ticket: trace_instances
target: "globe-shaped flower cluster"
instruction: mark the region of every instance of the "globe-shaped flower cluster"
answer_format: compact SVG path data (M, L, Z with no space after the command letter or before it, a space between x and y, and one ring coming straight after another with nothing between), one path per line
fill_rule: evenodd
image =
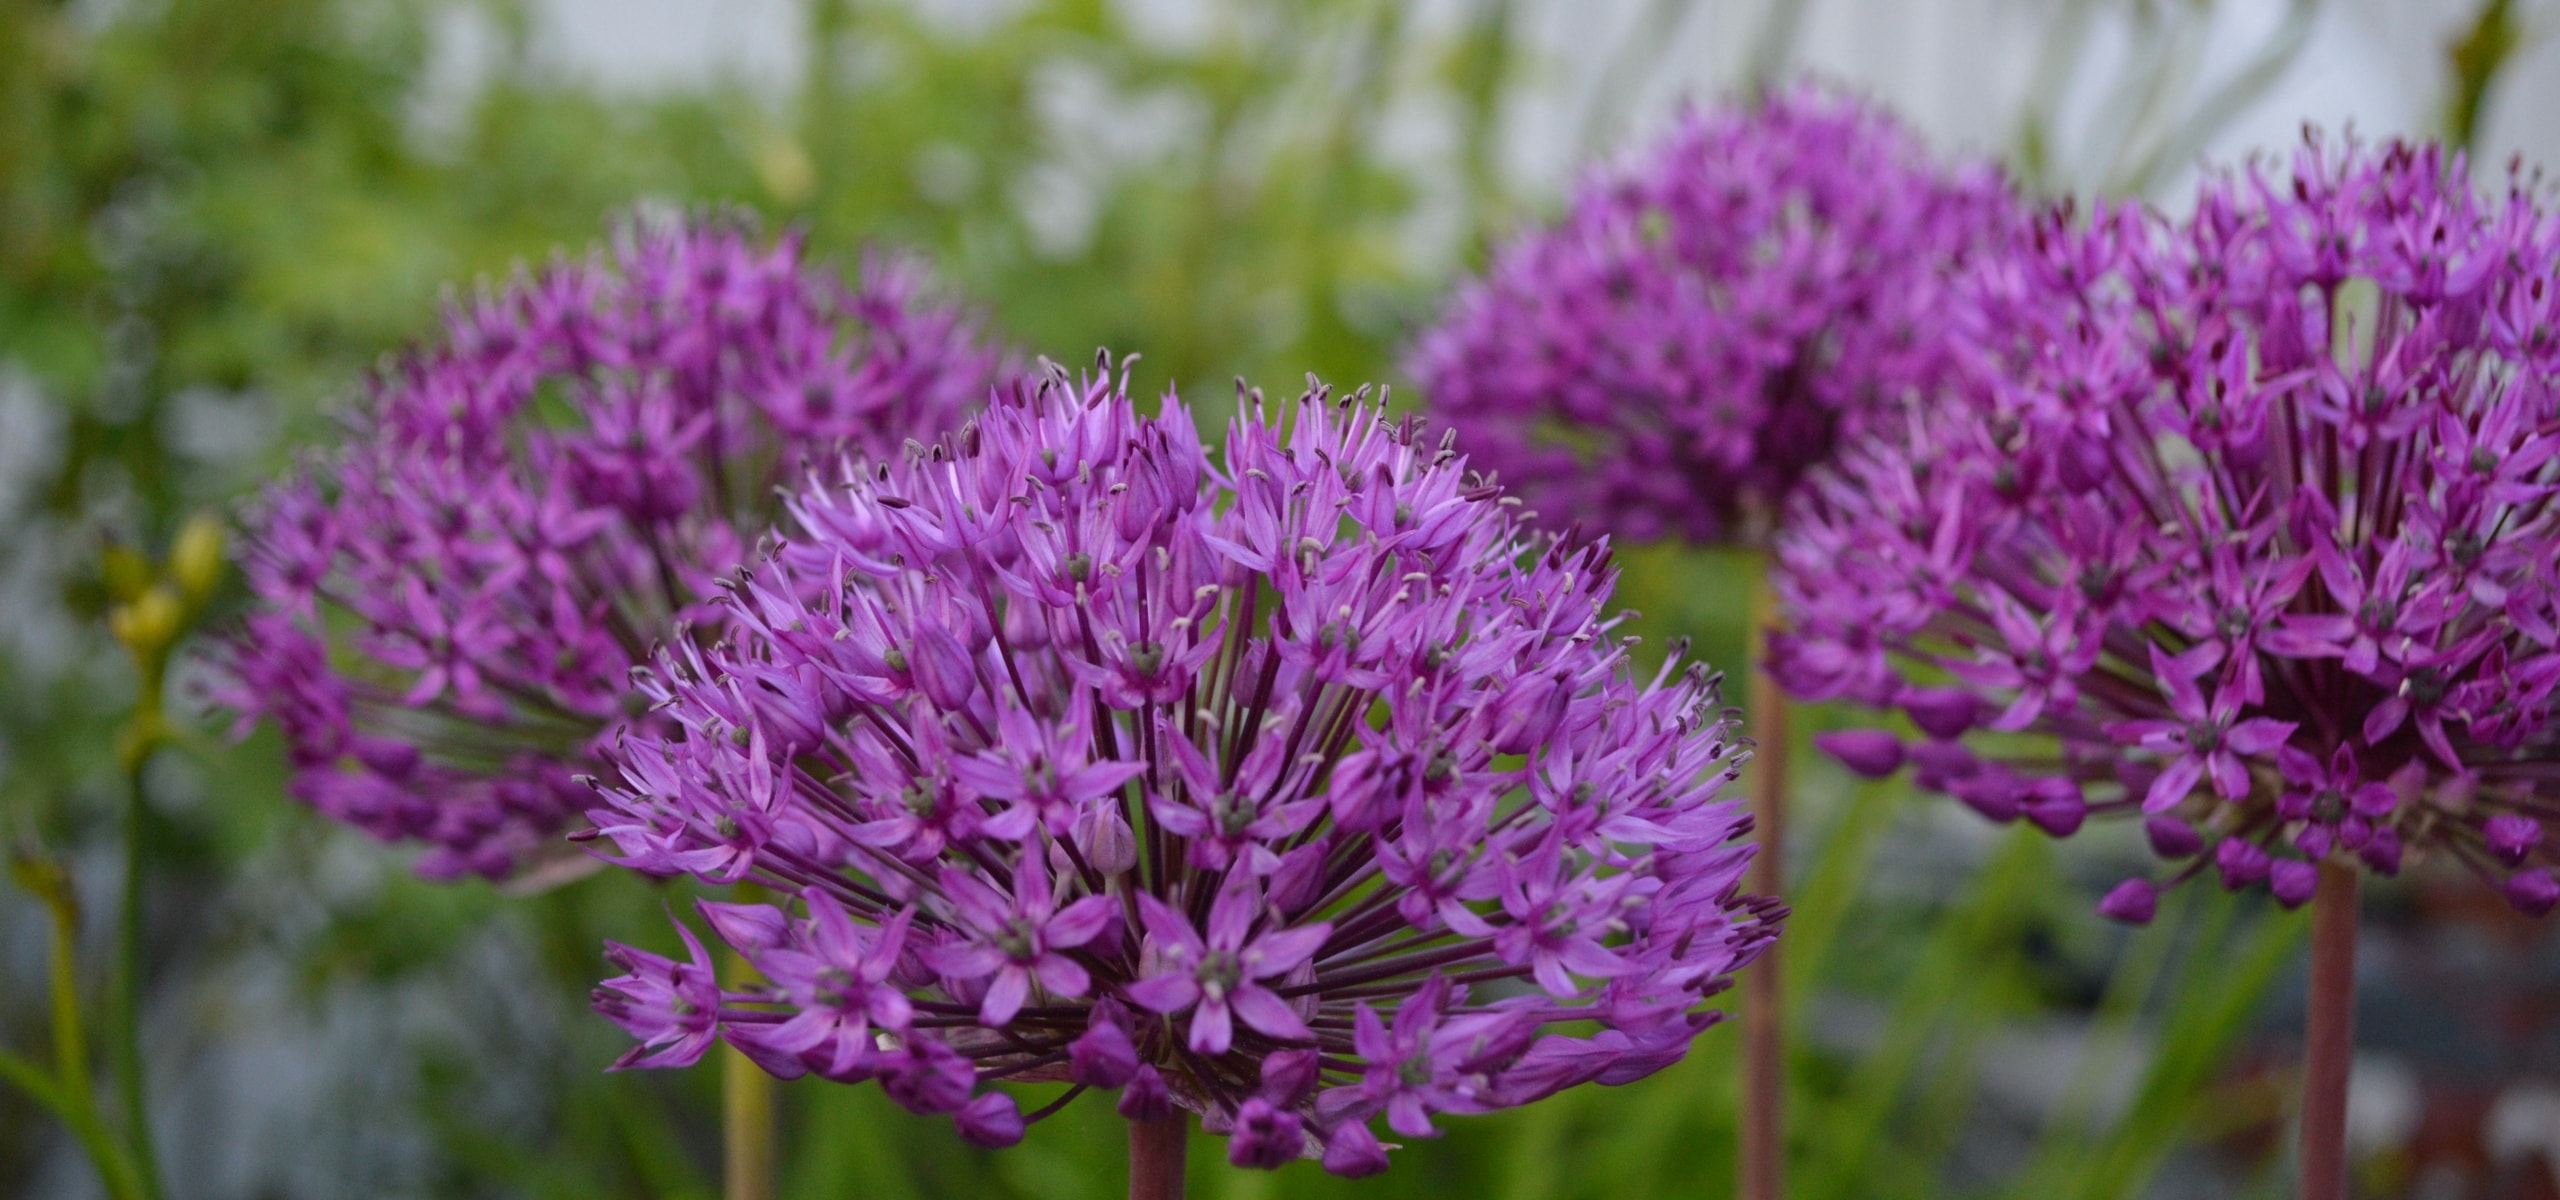
M1940 166L1916 135L1879 109L1807 86L1743 107L1683 113L1668 136L1630 161L1586 180L1565 217L1503 249L1484 278L1463 285L1441 325L1419 341L1411 368L1433 410L1459 430L1465 452L1543 514L1638 538L1674 537L1697 543L1760 539L1803 473L1913 392L1933 387L1949 367L1940 314L1945 278L1958 264L1995 249L2019 221L2016 202L1994 169Z
M1607 547L1524 534L1504 498L1363 393L1338 402L1317 386L1276 419L1250 395L1213 457L1178 400L1143 416L1106 363L1098 375L1019 386L946 441L848 469L792 502L798 532L763 570L739 573L716 645L678 640L647 689L667 723L627 735L593 823L627 866L776 888L784 904L703 904L703 916L764 982L723 989L689 929L690 962L619 946L597 1005L641 1039L626 1065L682 1065L723 1038L778 1075L877 1082L913 1111L953 1114L966 1137L998 1146L1084 1088L1119 1089L1118 1110L1140 1120L1193 1110L1242 1164L1269 1167L1308 1155L1347 1175L1386 1166L1372 1118L1407 1136L1431 1135L1433 1116L1515 1106L1584 1082L1626 1083L1674 1062L1715 1015L1698 1007L1774 937L1782 909L1739 893L1748 819L1717 794L1741 758L1710 677L1675 663L1640 677L1604 608L1614 582ZM998 1081L1071 1081L1067 1096L1027 1118Z
M1920 781L1993 816L2071 833L2090 812L2139 814L2174 883L2211 867L2230 888L2266 885L2287 905L2309 898L2324 859L2393 874L2421 851L2476 872L2531 914L2560 901L2547 830L2560 808L2552 693L2560 672L2560 226L2525 179L2498 197L2476 191L2461 160L2431 147L2341 145L2310 138L2290 165L2212 178L2181 222L2125 208L2048 216L2016 252L1974 274L1958 312L1976 356L1968 383L1853 454L1806 494L1778 543L1791 634L1777 640L1779 677L1800 694L1899 707L1920 737L1857 730L1826 741L1851 767L1882 774L1909 762ZM2110 915L2148 921L2158 885L2132 879L2107 897Z
M628 674L684 616L715 617L703 604L780 512L775 487L845 447L880 452L954 424L993 386L999 360L960 311L931 299L914 264L881 257L851 285L806 261L796 236L768 243L739 218L711 217L681 222L626 222L607 255L553 265L454 309L445 342L385 367L346 438L266 493L248 515L243 559L258 605L224 661L216 697L248 718L273 718L289 746L296 796L383 839L425 842L424 874L504 876L527 869L594 798L573 776L602 770L596 750L635 721Z

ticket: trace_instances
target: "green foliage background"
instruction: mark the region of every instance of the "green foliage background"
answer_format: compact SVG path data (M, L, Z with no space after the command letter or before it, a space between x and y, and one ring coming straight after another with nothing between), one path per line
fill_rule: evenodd
M1335 382L1398 381L1394 351L1459 271L1536 205L1505 193L1495 145L1508 88L1536 69L1502 0L1426 28L1395 0L1272 0L1228 36L1172 49L1135 35L1103 0L1038 0L985 27L961 30L890 3L814 0L796 92L729 83L633 96L558 78L535 52L528 13L498 1L475 6L500 33L484 85L420 130L432 32L460 0L163 0L92 6L0 0L0 386L34 397L0 433L35 455L0 514L0 571L19 635L0 649L0 837L71 864L92 893L112 883L114 733L134 686L100 633L99 549L113 539L159 544L188 512L230 504L314 436L378 357L431 332L441 292L596 237L606 214L635 202L750 205L845 257L874 239L920 247L1018 343L1072 361L1100 346L1145 354L1141 382L1213 402L1238 374L1278 392L1311 371ZM1956 844L1955 857L1885 868L1878 857L1937 824L1893 790L1861 789L1802 754L1805 803L1788 962L1796 998L1855 1015L1853 1037L1810 1036L1794 1057L1795 1194L1807 1198L2133 1196L2182 1145L2273 1111L2216 1069L2287 963L2300 929L2251 905L2201 894L2129 944L2088 916L2091 875L2029 837ZM604 1076L618 1037L582 1011L602 938L669 943L661 906L684 898L609 874L535 899L421 884L284 799L277 749L263 736L233 747L207 728L152 778L153 1076L165 1097L254 1002L266 1022L318 1028L424 979L437 1003L513 1005L539 1053L492 1053L473 1026L382 1049L411 1076L354 1096L361 1121L401 1130L424 1147L397 1181L338 1180L339 1194L706 1197L716 1191L716 1072ZM1732 1172L1734 1038L1719 1031L1663 1076L1453 1126L1381 1179L1346 1185L1303 1165L1271 1175L1228 1171L1211 1144L1194 1156L1198 1196L1610 1197L1726 1194ZM1102 1104L1075 1105L1014 1151L982 1155L867 1089L799 1082L784 1089L789 1197L1104 1197L1120 1188L1120 1125ZM2175 1034L2175 1053L2095 1063L2034 1144L1989 1161L1964 1153L1982 1059L2003 1029L2090 1012L2104 1031ZM1632 550L1624 590L1652 644L1689 633L1720 663L1739 659L1752 568L1745 560ZM1043 98L1062 79L1168 117L1171 135L1125 153L1060 131ZM43 1043L33 904L0 897L0 1040ZM1375 114L1417 100L1453 111L1459 141L1426 177L1381 153ZM0 1098L0 1192L29 1186L56 1132L14 1096ZM1023 214L1067 178L1096 201L1088 236L1047 240ZM289 988L226 1001L224 964L245 957L289 963ZM332 1194L307 1180L274 1194Z

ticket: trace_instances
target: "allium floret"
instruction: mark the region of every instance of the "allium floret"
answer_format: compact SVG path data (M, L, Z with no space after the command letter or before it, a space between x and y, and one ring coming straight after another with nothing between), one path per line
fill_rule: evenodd
M796 899L779 906L706 906L705 919L770 982L725 993L719 1035L778 1074L881 1080L894 1098L991 1144L1020 1136L1011 1105L986 1099L1000 1080L1120 1090L1119 1112L1144 1121L1187 1108L1251 1167L1314 1156L1344 1175L1382 1170L1386 1152L1365 1122L1382 1113L1405 1136L1429 1136L1433 1115L1508 1108L1584 1082L1626 1083L1670 1064L1717 1014L1699 1007L1775 936L1783 909L1739 892L1749 819L1718 794L1743 757L1710 675L1676 661L1640 678L1606 605L1614 580L1607 545L1529 534L1453 452L1360 393L1338 402L1317 386L1276 418L1250 393L1214 457L1177 399L1143 416L1106 360L1100 374L1018 385L956 435L800 492L789 544L732 588L717 645L676 644L646 686L666 724L629 733L593 821L618 862L651 873L751 879ZM599 1007L622 1014L674 989L655 959L603 986ZM625 1024L664 1043L667 1021Z
M628 675L681 620L717 621L705 602L781 512L775 488L847 449L876 454L956 425L997 380L999 359L962 312L933 298L916 263L879 256L850 284L806 259L797 234L769 242L739 217L626 222L607 252L524 274L451 310L445 341L383 368L344 439L265 492L245 517L244 560L257 605L228 656L216 698L246 717L274 719L291 754L294 795L384 840L424 843L423 874L509 877L539 862L586 863L585 855L546 852L593 798L577 776L603 770L596 749L640 720Z
M1740 107L1684 112L1660 142L1584 182L1563 219L1502 249L1486 276L1461 288L1442 324L1419 341L1411 368L1433 410L1458 428L1469 458L1554 521L1578 520L1632 538L1676 537L1697 543L1760 539L1803 473L1914 391L1933 387L1949 368L1937 311L1949 271L1994 247L2016 222L2016 204L1996 171L1982 165L1940 166L1918 136L1878 108L1810 86Z
M2324 859L2392 875L2422 853L2471 869L2527 913L2550 910L2560 744L2550 725L2560 669L2560 441L2560 228L2533 180L2516 179L2501 199L2474 189L2461 158L2432 146L2338 144L2311 135L2290 165L2210 177L2187 220L2123 208L2049 214L2011 256L1970 276L1958 311L1973 328L1970 382L1855 452L1805 496L1778 544L1792 634L1777 641L1779 677L1799 693L1901 708L1925 736L1913 743L1876 729L1835 735L1827 744L1853 770L1885 775L1909 761L1919 781L2000 820L2025 814L2061 834L2091 813L2139 816L2173 883L2211 869L2231 889L2264 886L2289 907L2310 899ZM2133 879L2107 896L2110 916L2147 922L2161 884Z

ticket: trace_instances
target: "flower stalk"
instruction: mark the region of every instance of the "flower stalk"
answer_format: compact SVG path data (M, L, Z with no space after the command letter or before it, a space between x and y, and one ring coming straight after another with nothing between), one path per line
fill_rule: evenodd
M1774 943L1743 977L1742 1027L1744 1070L1739 1152L1740 1200L1778 1200L1784 1193L1785 1030L1781 966ZM1783 895L1783 841L1788 785L1789 706L1785 693L1765 671L1768 634L1777 618L1775 599L1765 565L1757 586L1753 632L1750 724L1755 743L1752 812L1757 850L1747 885L1756 895Z
M778 1081L733 1047L722 1054L723 1200L772 1200L777 1195L779 1172ZM763 982L750 963L734 952L724 955L727 985L744 989ZM740 902L764 901L764 890L752 884L740 884L735 893Z
M2301 1200L2343 1200L2347 1193L2345 1131L2354 1037L2355 967L2360 873L2350 866L2324 861L2312 905L2313 924L2301 1126Z
M146 973L145 908L145 835L148 816L144 772L159 737L160 684L156 677L146 690L136 714L136 726L128 742L123 823L124 854L122 892L115 943L117 952L108 1008L113 1039L109 1048L119 1111L123 1119L142 1196L154 1200L160 1193L154 1143L150 1130L140 1042L141 998Z
M1172 1115L1157 1120L1129 1120L1129 1144L1130 1200L1182 1200L1185 1189L1185 1166L1190 1122L1186 1114L1177 1109Z

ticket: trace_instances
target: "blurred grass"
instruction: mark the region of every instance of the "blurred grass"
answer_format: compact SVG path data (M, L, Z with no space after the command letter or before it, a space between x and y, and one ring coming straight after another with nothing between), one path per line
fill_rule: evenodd
M1138 36L1104 0L1033 0L985 28L963 32L885 0L811 0L796 92L735 80L645 96L605 93L563 76L537 53L526 8L498 0L175 0L115 7L0 0L0 365L33 383L47 454L1 494L0 572L21 608L0 631L0 836L72 857L111 843L112 727L131 690L90 632L102 602L90 562L103 536L161 537L190 509L227 504L315 435L378 357L429 331L441 292L596 237L605 213L636 201L750 204L843 256L874 240L918 246L1022 344L1074 362L1101 345L1145 354L1141 386L1176 384L1212 415L1235 374L1282 392L1311 370L1339 384L1396 379L1394 352L1447 282L1528 208L1499 178L1502 104L1535 59L1519 42L1514 4L1477 0L1435 24L1394 0L1275 0L1255 24L1181 47ZM277 747L263 736L236 748L211 744L158 774L150 839L163 973L258 953L290 954L310 1013L357 986L443 978L492 929L530 948L528 976L439 985L535 997L562 1026L556 1061L495 1063L427 1055L416 1091L373 1119L419 1123L437 1144L431 1195L706 1197L714 1193L716 1071L604 1076L618 1036L582 1011L605 937L673 949L661 907L686 893L610 873L534 901L399 878L344 885L345 840L282 797ZM1949 1154L1975 1105L1979 1057L2011 1019L2063 1010L2053 958L2100 971L2115 949L2042 842L2014 834L1963 882L1916 898L1864 886L1914 827L1915 805L1800 754L1807 777L1787 994L1875 1013L1874 1045L1794 1047L1795 1180L1805 1198L1949 1195ZM1681 1065L1626 1089L1583 1088L1522 1111L1447 1122L1447 1137L1404 1149L1389 1176L1354 1184L1299 1164L1274 1175L1226 1170L1217 1140L1196 1145L1192 1182L1199 1197L1625 1197L1727 1192L1736 1101L1733 1030L1713 1030ZM2140 963L2101 1004L2106 1021L2168 1038L2124 1120L2066 1126L2002 1195L2126 1195L2195 1131L2187 1119L2300 932L2218 894L2135 941ZM875 1089L799 1081L783 1089L790 1197L1109 1197L1120 1187L1123 1129L1104 1102L1081 1101L1002 1154L966 1148L945 1121L911 1118ZM1739 556L1628 546L1621 592L1650 655L1683 635L1713 664L1741 662L1752 568ZM435 29L460 14L496 30L487 84L429 138L415 127ZM1393 162L1379 145L1378 114L1399 105L1441 106L1457 139L1436 177ZM12 1097L0 1098L0 1191L26 1180L50 1132ZM484 1098L499 1072L544 1088L541 1120L496 1121ZM1026 215L1058 191L1089 201L1090 225L1061 234ZM42 1037L12 981L0 981L0 1035L21 1046ZM200 445L210 397L215 419L274 430L216 453Z

